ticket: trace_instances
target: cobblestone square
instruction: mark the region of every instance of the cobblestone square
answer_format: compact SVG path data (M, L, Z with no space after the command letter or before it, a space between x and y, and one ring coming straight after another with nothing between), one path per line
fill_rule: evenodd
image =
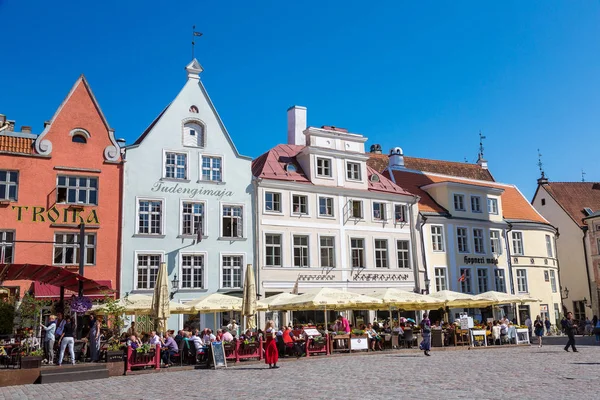
M421 397L427 399L544 399L553 398L570 399L581 398L583 392L592 391L600 382L600 346L580 346L579 353L567 353L558 345L482 349L433 351L430 358L415 350L408 350L348 356L318 357L307 359L283 361L280 369L270 370L263 363L245 363L225 369L155 373L65 384L31 385L0 388L0 399L132 399L236 399L241 398L284 399L297 398L319 399L368 397L372 399Z

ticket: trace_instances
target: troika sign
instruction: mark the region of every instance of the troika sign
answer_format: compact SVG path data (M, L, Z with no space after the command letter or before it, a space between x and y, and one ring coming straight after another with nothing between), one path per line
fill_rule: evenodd
M496 258L475 257L470 257L466 256L464 258L464 263L467 264L485 264L498 265L498 259Z
M225 196L229 197L234 195L234 192L230 191L226 189L207 189L203 187L199 187L189 188L181 187L179 183L171 184L167 184L162 181L156 181L150 191L177 194L182 194L187 195L191 198L195 198L197 196L212 196L221 198Z
M40 206L12 206L12 210L15 211L17 221L45 222L69 224L71 223L76 224L84 223L89 224L99 224L99 221L97 213L95 209L71 208L57 208L55 205L48 209Z

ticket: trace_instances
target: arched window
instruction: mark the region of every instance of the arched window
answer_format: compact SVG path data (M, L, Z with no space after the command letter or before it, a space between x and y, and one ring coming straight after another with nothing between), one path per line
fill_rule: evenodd
M190 113L197 113L199 112L197 107L194 105L192 105L189 110Z
M77 134L72 136L72 142L77 143L83 143L83 144L87 143L87 141L86 137L82 135Z
M183 145L185 146L204 147L205 143L205 138L204 126L200 122L196 121L191 121L184 124L183 133Z

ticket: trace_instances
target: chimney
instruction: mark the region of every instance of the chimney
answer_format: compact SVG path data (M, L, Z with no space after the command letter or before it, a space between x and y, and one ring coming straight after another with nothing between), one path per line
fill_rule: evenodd
M392 169L405 169L403 151L401 147L396 147L392 149L391 149L389 157L389 168Z
M306 146L306 138L303 132L307 127L307 111L306 107L298 106L293 106L287 109L287 143L291 145L297 145Z
M0 114L0 127L3 126L6 120L6 116L2 114Z
M24 133L31 133L31 127L29 126L22 126L21 128L21 132Z
M51 121L47 120L49 121L45 121L44 124L44 128L46 128L49 124L50 126Z
M382 154L382 150L381 145L377 144L373 144L375 145L371 145L370 150L371 153L376 154Z
M480 155L476 163L478 165L483 169L486 170L488 169L488 165L487 160L483 159Z

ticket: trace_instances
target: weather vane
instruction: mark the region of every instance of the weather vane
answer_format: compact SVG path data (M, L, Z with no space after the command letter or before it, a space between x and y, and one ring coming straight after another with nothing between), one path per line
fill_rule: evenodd
M486 139L486 136L483 136L481 131L479 131L479 159L483 160L484 151L483 140Z
M586 172L584 172L583 168L581 171L581 182L585 182L585 178Z
M541 152L540 154L540 150L538 147L537 152L538 150L538 162L537 164L539 168L541 175L542 178L545 178L545 173L543 169L542 156Z
M201 32L198 32L194 30L196 29L195 25L193 25L192 30L192 43L191 41L192 49L192 61L194 58L194 53L195 41L195 37L199 37L203 35Z

